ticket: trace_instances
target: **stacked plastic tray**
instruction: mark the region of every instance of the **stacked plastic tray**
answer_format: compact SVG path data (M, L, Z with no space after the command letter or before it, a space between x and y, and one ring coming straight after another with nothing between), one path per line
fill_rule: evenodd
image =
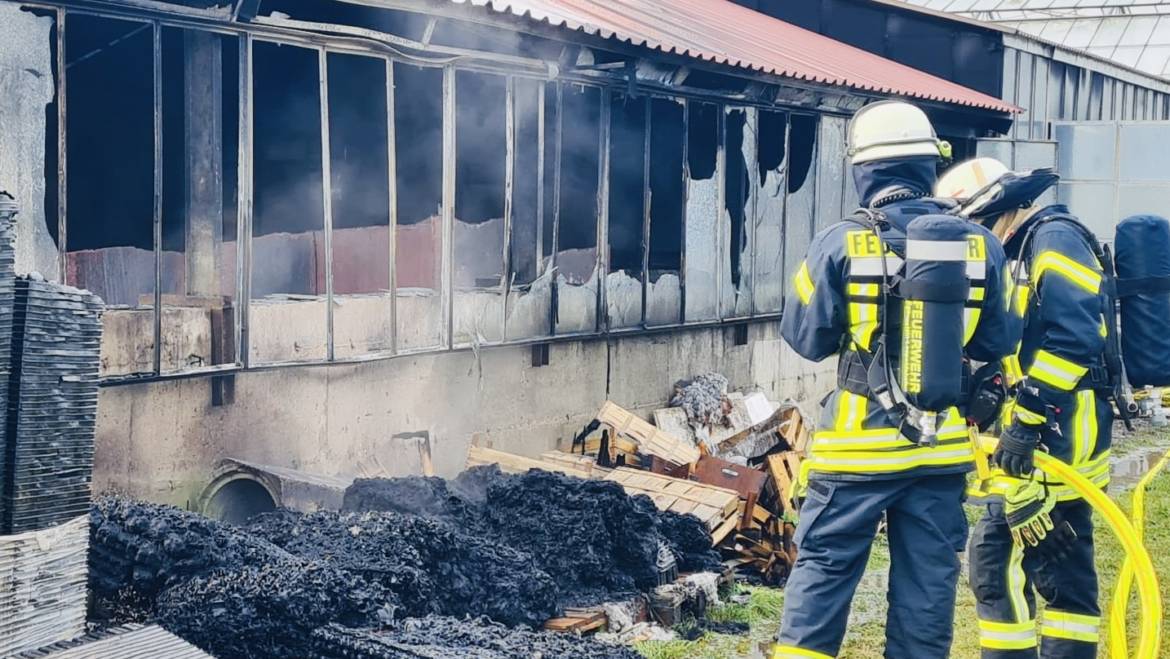
M0 498L7 487L8 470L7 429L8 395L12 371L11 366L11 341L13 330L15 274L15 249L14 216L19 208L6 193L0 192ZM9 532L4 525L5 511L4 504L0 500L0 536Z
M0 355L8 354L7 404L0 497L0 534L11 534L47 528L86 514L89 506L97 406L101 331L100 320L101 300L92 294L45 281L36 277L14 279L11 317L11 332L0 328L0 335L9 337L8 351L0 347Z

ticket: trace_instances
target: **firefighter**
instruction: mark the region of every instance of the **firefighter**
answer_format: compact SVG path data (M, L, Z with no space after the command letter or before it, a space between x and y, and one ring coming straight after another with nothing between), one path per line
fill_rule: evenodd
M796 534L799 555L787 585L782 623L772 658L825 658L837 655L844 635L852 597L863 572L881 520L885 516L891 557L885 656L924 659L947 657L951 643L955 594L968 529L964 513L965 475L973 466L973 451L963 417L953 405L941 412L936 427L916 426L907 405L892 405L879 365L886 350L900 345L900 299L888 291L915 240L906 241L908 228L915 218L935 220L954 206L931 198L939 161L950 148L938 139L925 113L909 103L886 101L862 108L849 124L849 147L854 181L863 207L859 215L817 233L796 275L792 294L786 301L781 328L784 339L802 356L815 362L838 355L838 388L828 396L803 471L806 493ZM963 229L960 250L945 249L949 258L963 262L959 315L951 327L937 329L959 335L959 352L948 364L935 364L945 372L960 374L964 355L990 363L1001 359L1013 349L1004 297L1004 254L989 231L961 220L942 217ZM896 367L897 355L886 358Z
M1018 174L992 158L980 158L957 165L939 181L938 194L960 200L962 214L990 229L1002 240L1009 259L1013 260L1014 292L1010 295L1012 311L1022 328L1022 340L1004 370L1013 376L1015 393L992 464L997 466L989 478L977 484L977 493L986 497L985 513L974 529L969 550L970 582L976 596L982 655L987 659L1037 658L1065 659L1096 658L1100 619L1090 506L1067 486L1033 472L1033 453L1040 448L1070 465L1100 488L1107 486L1112 421L1111 378L1104 357L1112 312L1103 276L1104 254L1092 233L1062 206L1034 203L1058 178L1050 169ZM1035 590L1047 601L1037 633Z

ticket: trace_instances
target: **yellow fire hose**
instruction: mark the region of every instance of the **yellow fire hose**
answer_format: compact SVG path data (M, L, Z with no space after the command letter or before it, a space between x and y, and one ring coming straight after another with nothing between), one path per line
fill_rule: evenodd
M1156 574L1151 560L1142 543L1141 536L1117 505L1101 490L1093 485L1068 465L1042 452L1037 452L1035 456L1038 469L1061 480L1079 494L1103 517L1122 544L1127 556L1126 565L1132 565L1132 576L1136 577L1141 608L1141 624L1139 641L1136 655L1137 659L1158 659L1161 637L1162 606ZM979 447L985 456L993 453L998 441L995 437L980 436ZM1111 636L1111 658L1122 659L1127 657L1127 649L1113 644L1115 637ZM1125 636L1124 615L1121 624L1121 638ZM1111 622L1111 635L1117 633Z
M1128 657L1128 640L1126 626L1129 604L1132 592L1135 569L1132 557L1128 554L1118 578L1118 583L1113 595L1110 623L1110 644L1112 657ZM1137 485L1133 496L1132 525L1139 541L1143 541L1145 518L1145 498L1147 489L1155 477L1163 471L1170 459L1169 451L1144 476Z

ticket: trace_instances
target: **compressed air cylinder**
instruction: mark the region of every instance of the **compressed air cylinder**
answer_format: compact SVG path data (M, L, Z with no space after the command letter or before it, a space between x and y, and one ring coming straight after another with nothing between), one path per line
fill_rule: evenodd
M1141 215L1128 218L1118 225L1115 242L1116 265L1121 311L1121 347L1127 379L1132 386L1170 386L1170 288L1166 285L1170 274L1170 223L1158 216Z
M909 403L923 411L942 412L960 402L962 395L962 369L964 329L964 308L970 289L966 266L968 255L967 236L970 224L960 218L943 215L927 215L915 219L908 225L904 278L899 287L903 303L902 347L899 362L899 384Z

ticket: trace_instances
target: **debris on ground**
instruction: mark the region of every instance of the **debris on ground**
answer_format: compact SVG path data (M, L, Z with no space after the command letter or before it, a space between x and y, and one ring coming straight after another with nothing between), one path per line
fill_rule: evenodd
M289 553L240 529L187 511L110 496L96 498L91 508L90 522L89 581L97 609L106 609L103 618L120 622L142 622L153 613L153 605L160 593L170 586L206 575L219 568L233 569L248 565L262 565L292 558Z
M693 424L704 426L727 425L727 418L731 411L731 404L727 397L729 381L725 376L717 373L707 373L690 380L679 381L674 386L674 393L669 403L670 407L677 407L683 409L689 421Z
M505 624L537 626L558 612L560 590L552 577L538 566L531 554L464 530L458 525L436 519L400 513L352 513L320 512L307 514L282 511L260 515L246 529L301 558L315 560L356 574L396 595L403 616L417 617L430 614L486 616Z
M649 498L628 495L619 484L605 480L585 480L537 470L520 475L505 474L494 466L469 468L451 488L431 488L441 500L424 505L438 518L453 521L470 533L530 554L539 568L554 579L561 592L562 606L583 606L603 602L626 593L649 590L658 584L658 548L661 541L675 553L680 571L708 569L720 560L703 525L697 518L660 513ZM399 492L405 479L361 480L351 489L362 492L361 497L346 495L346 510L362 507L400 508L390 495L377 494L378 487ZM476 490L483 493L479 503L451 495L453 490L464 489L473 481L478 483Z
M567 659L638 659L638 653L631 649L569 634L509 628L484 618L470 619L431 616L424 618L406 620L381 630L358 630L335 624L318 629L314 634L316 655L328 659L396 659L405 658L446 659L452 657L475 659L508 659L536 657Z
M97 500L91 513L91 577L96 623L156 622L216 656L273 659L313 655L325 657L633 657L631 650L582 637L582 633L603 633L605 639L628 642L670 636L662 627L701 617L733 572L756 582L783 584L795 558L792 537L801 454L793 446L808 439L798 407L783 408L769 419L772 445L763 454L731 461L713 457L609 402L581 436L584 450L598 430L603 436L595 454L548 452L535 459L476 446L468 453L469 468L453 481L432 477L356 480L344 493L342 510L301 513L283 510L257 516L243 526L232 526L177 509L108 497ZM605 465L619 449L632 459L622 467Z
M654 426L607 400L593 421L572 439L571 453L550 452L533 459L475 446L469 451L468 465L498 464L503 471L519 474L531 469L558 471L580 478L616 481L628 492L649 495L660 510L694 515L704 521L707 541L718 547L727 561L726 566L754 582L783 586L795 561L794 532L799 493L793 486L799 480L802 461L812 435L798 404L790 401L775 405L759 394L726 393L725 379L713 374L679 384L675 403L696 411L698 422L710 421L714 398L732 404L721 420L743 417L716 447L722 452L713 454L708 445L693 446L694 432L679 440L679 427L693 431L677 419L683 407L655 411L656 420L670 420L669 429Z
M390 622L394 616L396 597L376 583L371 583L354 573L315 561L291 560L217 570L206 576L197 577L169 589L160 596L157 605L160 622L164 628L218 657L262 657L274 659L297 659L307 656L313 631L323 625L334 623L357 627L375 627Z

